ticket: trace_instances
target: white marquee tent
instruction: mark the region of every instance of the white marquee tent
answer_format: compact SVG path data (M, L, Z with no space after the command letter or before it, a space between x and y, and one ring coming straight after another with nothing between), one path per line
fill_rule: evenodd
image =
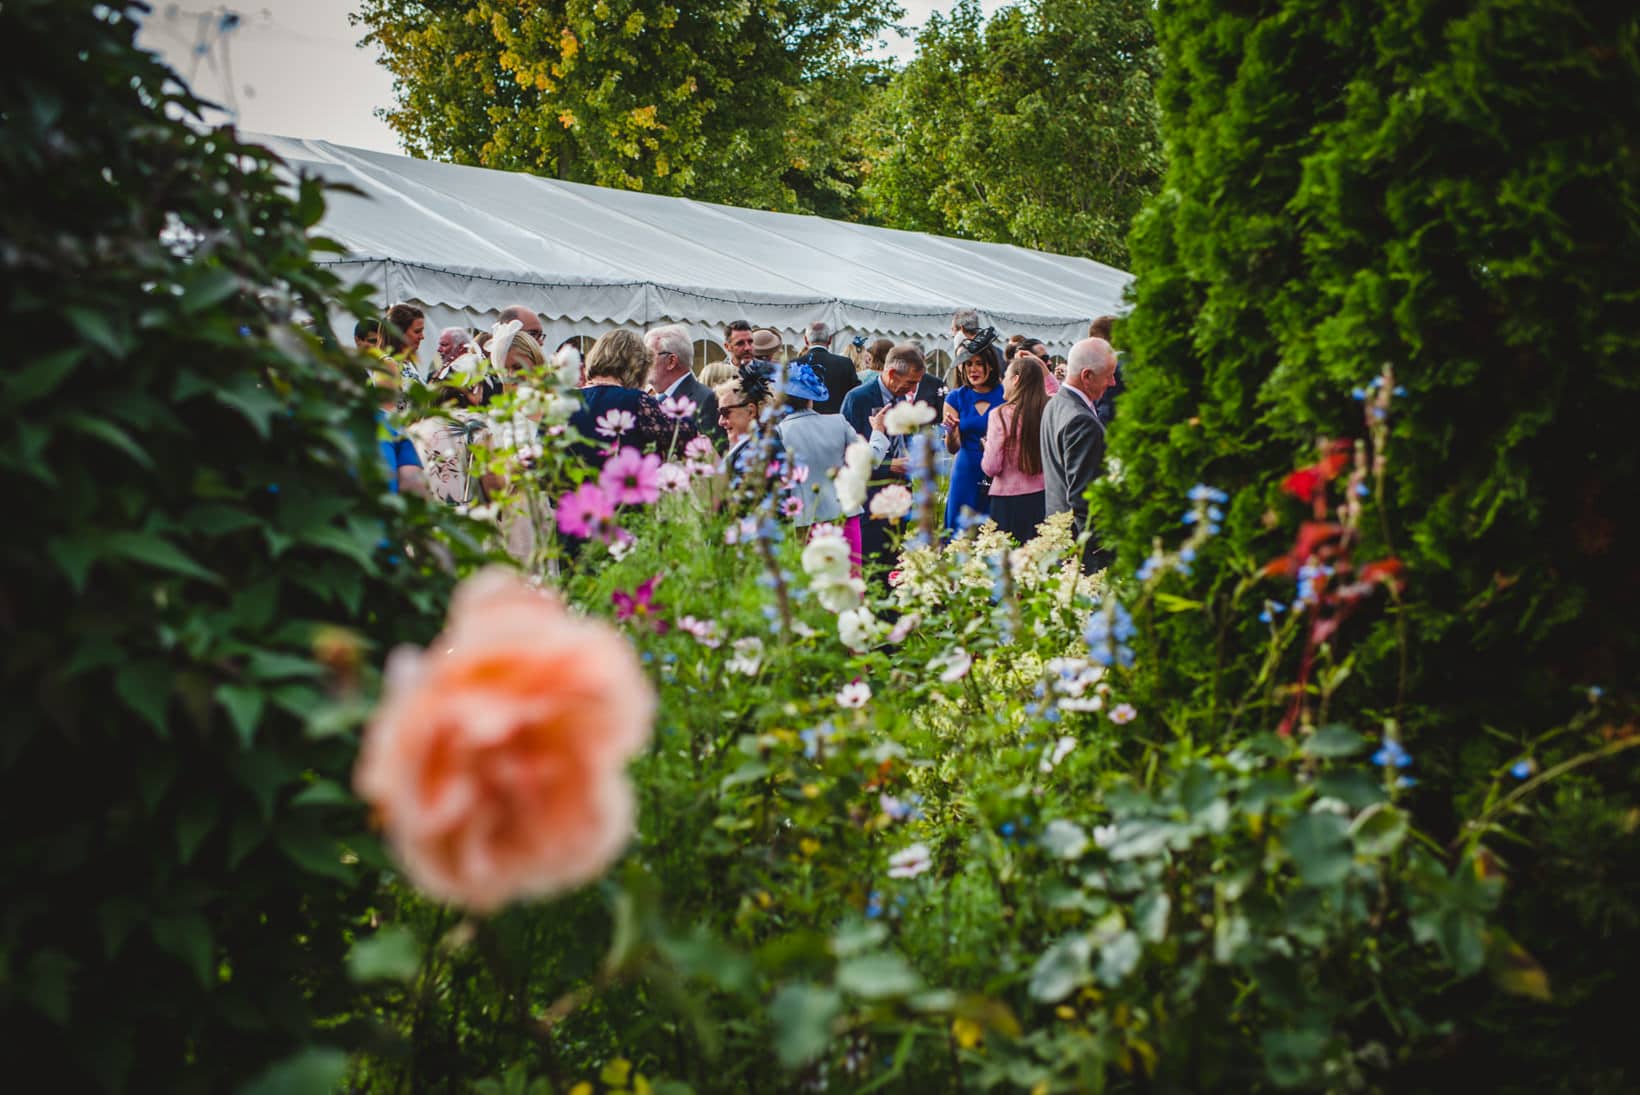
M328 260L348 282L369 281L390 301L412 301L426 310L430 334L445 325L488 326L502 307L523 302L542 314L550 347L571 334L595 335L615 327L683 323L697 340L719 342L723 323L738 319L781 330L795 346L806 323L823 318L840 334L920 338L931 348L948 346L950 314L958 307L973 307L1002 333L1033 333L1061 352L1083 335L1092 316L1119 311L1129 274L1097 262L1013 247L564 182L522 173L458 166L307 140L256 136L293 168L357 188L363 195L332 194L319 231L344 245L347 254Z

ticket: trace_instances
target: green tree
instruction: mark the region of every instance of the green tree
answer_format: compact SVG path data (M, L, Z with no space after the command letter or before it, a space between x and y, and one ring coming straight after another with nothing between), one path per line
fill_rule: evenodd
M1157 10L1164 67L1159 96L1170 155L1165 185L1132 234L1138 301L1116 338L1131 354L1110 446L1125 475L1094 492L1105 527L1119 530L1119 572L1131 573L1178 525L1189 486L1204 480L1234 493L1224 532L1204 553L1201 569L1227 575L1203 608L1185 602L1140 633L1150 704L1181 735L1221 735L1276 726L1287 698L1258 690L1262 600L1293 602L1293 584L1268 578L1234 601L1229 593L1262 562L1289 551L1302 507L1276 489L1286 471L1313 460L1318 439L1359 436L1365 427L1357 390L1392 365L1397 386L1384 479L1370 493L1362 559L1395 554L1406 563L1407 586L1397 605L1370 625L1353 621L1331 641L1335 706L1393 723L1418 760L1420 809L1436 832L1467 811L1458 789L1528 751L1535 736L1588 710L1587 687L1605 685L1604 705L1631 703L1640 653L1637 513L1631 498L1640 463L1632 432L1640 407L1640 318L1632 258L1640 242L1640 19L1630 7L1545 0L1286 2L1228 8L1211 0L1167 0ZM1609 1086L1633 1048L1607 1015L1621 1008L1640 922L1633 823L1634 765L1615 764L1557 794L1540 820L1519 819L1512 859L1511 929L1571 991L1554 1018L1539 1011L1526 1020L1557 1036L1466 1040L1469 1083L1493 1088L1567 1068L1567 1090ZM1474 998L1463 1021L1496 1022L1499 1012ZM1560 943L1602 937L1599 951Z
M986 23L976 0L962 0L947 18L933 14L918 39L918 54L892 83L873 122L873 156L865 186L869 216L880 223L1090 257L1125 267L1129 225L1160 180L1164 160L1153 96L1160 65L1150 21L1151 5L1140 0L1038 0L1001 10Z
M697 5L653 0L465 0L435 4L421 0L368 0L354 18L395 76L397 103L385 116L413 153L460 163L541 173L572 181L780 209L806 208L804 197L838 191L837 158L809 122L834 118L814 102L848 102L865 89L842 85L845 75L863 82L872 68L850 62L898 10L882 0L715 0Z

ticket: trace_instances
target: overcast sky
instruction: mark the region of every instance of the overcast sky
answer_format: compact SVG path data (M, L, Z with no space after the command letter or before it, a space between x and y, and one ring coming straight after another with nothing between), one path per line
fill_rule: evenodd
M392 102L392 79L375 61L374 51L356 47L362 32L348 23L347 13L358 6L355 0L267 0L211 5L198 0L187 3L153 0L153 9L138 39L143 47L158 52L191 83L198 95L232 108L241 130L313 139L390 152L402 151L393 133L374 113ZM906 26L918 28L932 11L949 11L954 0L900 0ZM884 54L905 58L914 50L913 36L890 37L882 45ZM219 29L224 11L238 14L239 26L223 34ZM1009 0L982 0L988 14L1004 6Z

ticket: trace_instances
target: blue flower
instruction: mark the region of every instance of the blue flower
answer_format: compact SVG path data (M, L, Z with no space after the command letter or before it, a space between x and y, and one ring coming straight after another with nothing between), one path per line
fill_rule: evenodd
M1190 491L1187 497L1193 502L1208 502L1227 503L1229 499L1228 494L1222 490L1198 482Z
M999 826L998 831L1002 836L1007 837L1013 836L1016 830L1016 824L1012 821L1008 821L1003 823Z
M1196 523L1200 519L1200 515L1196 510L1192 510L1185 513L1181 519L1181 523L1188 526Z
M1418 782L1416 778L1404 775L1397 779L1397 786L1404 788L1410 788L1416 786Z
M1510 769L1510 774L1519 780L1524 780L1533 775L1536 770L1535 762L1528 757L1515 763Z
M1379 767L1405 768L1412 763L1412 759L1396 739L1386 738L1380 748L1372 756L1372 762Z
M1286 610L1286 606L1282 603L1271 600L1266 600L1264 610L1260 613L1259 618L1260 622L1268 623L1272 623L1275 615L1278 615Z
M1592 704L1598 703L1604 697L1604 689L1600 686L1597 685L1588 687L1587 694L1588 701Z
M1357 387L1351 390L1351 397L1357 401L1364 401L1367 397L1367 392L1365 388Z
M880 918L883 912L882 895L877 889L869 892L865 914L867 918L872 919Z
M1366 482L1356 484L1355 491L1358 497L1365 498L1370 495L1370 490Z

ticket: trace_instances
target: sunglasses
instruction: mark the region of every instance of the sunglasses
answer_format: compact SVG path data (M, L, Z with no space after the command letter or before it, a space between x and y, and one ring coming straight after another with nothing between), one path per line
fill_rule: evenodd
M750 403L738 403L740 404L720 405L718 412L718 417L722 417L732 410L752 406Z

